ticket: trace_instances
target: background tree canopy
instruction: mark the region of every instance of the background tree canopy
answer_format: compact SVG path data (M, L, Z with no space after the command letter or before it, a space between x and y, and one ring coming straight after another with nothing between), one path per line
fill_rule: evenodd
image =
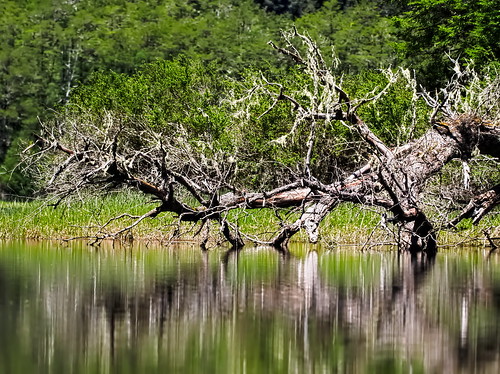
M236 91L240 79L261 69L269 77L279 75L294 80L296 75L290 63L285 58L275 58L275 51L265 45L270 40L277 40L280 31L294 24L317 40L325 55L334 47L347 81L357 82L360 90L375 86L381 77L368 70L399 64L416 69L419 80L429 86L445 81L452 71L445 52L454 57L471 58L480 68L498 60L499 20L500 14L495 0L357 1L353 0L311 1L255 0L193 0L182 2L167 0L128 1L122 0L17 0L5 0L0 3L0 149L0 190L9 195L26 195L34 192L30 177L15 168L22 145L38 127L40 120L45 120L69 101L80 106L118 105L134 114L148 117L151 124L160 121L169 122L193 109L193 134L203 132L207 125L217 137L225 122L218 97L223 82ZM190 84L196 75L209 86L211 98L202 103L168 105L167 97L162 97L160 84L167 84L172 95L181 92L175 88ZM259 130L245 140L249 159L254 155L282 151L253 147L263 143L261 137L270 139L285 131L287 111L283 111L272 120L261 121ZM172 69L193 69L186 59L193 60L196 67L188 78L182 74L172 74L179 80L168 83L162 78L151 75L162 62L136 70L144 64L160 60L177 61L164 65ZM388 122L380 126L381 134L396 133L397 119L394 115L403 105L375 115ZM284 165L294 160L294 153L279 156ZM193 108L203 104L203 112ZM131 89L131 79L138 86ZM208 64L210 73L201 67Z
M396 34L401 38L400 51L406 64L411 65L420 73L421 79L427 86L439 86L450 73L450 64L448 56L453 58L473 61L477 67L483 68L500 58L500 10L497 0L417 0L408 2L408 11L401 13L395 20Z

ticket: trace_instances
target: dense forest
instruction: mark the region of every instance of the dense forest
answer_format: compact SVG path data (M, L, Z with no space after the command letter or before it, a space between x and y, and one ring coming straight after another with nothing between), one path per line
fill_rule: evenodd
M192 110L191 104L215 112L192 119L193 136L211 126L215 132L223 130L226 112L219 106L221 93L238 89L237 83L262 70L270 77L283 76L291 82L297 78L295 68L288 59L276 57L276 51L266 44L271 40L278 40L280 31L295 26L315 39L327 58L333 49L338 60L330 61L345 77L346 84L358 92L367 92L387 79L375 69L402 65L414 70L418 81L429 89L437 87L453 74L451 59L475 62L476 69L483 69L499 60L500 14L495 0L472 0L366 1L344 0L340 1L194 0L183 2L168 0L131 1L119 0L4 0L0 4L0 189L4 198L32 194L35 188L29 174L16 167L19 153L44 121L68 107L107 108L118 106L126 111L149 116L151 123L162 121L171 122ZM245 145L249 158L269 152L282 153L278 158L287 169L301 150L284 153L264 142L281 134L288 115L284 112L259 124L260 128ZM390 138L398 125L398 116L405 115L404 93L392 92L392 100L382 112L369 114L379 122L379 135ZM200 89L201 81L210 86L210 98L206 97L204 102L188 103L193 92ZM323 164L335 162L351 162L334 153ZM170 105L178 93L184 96L184 104ZM160 76L160 66L168 67L171 76ZM274 174L268 182L281 176ZM215 123L211 115L219 116Z

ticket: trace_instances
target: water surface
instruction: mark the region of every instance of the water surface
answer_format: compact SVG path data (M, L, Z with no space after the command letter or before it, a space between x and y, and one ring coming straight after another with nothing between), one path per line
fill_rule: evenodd
M434 262L414 261L395 252L363 252L352 250L323 251L306 246L295 246L288 257L266 248L248 248L239 253L220 250L201 252L197 247L181 246L164 248L140 246L96 249L81 243L65 246L55 243L0 242L0 373L356 373L500 373L500 260L495 254L488 260L482 250L471 249L439 254Z

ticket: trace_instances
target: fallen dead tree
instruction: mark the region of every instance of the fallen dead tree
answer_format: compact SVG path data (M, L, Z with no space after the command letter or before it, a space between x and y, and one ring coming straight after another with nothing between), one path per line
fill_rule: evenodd
M366 97L352 99L342 87L342 79L328 68L315 44L306 36L294 31L284 35L285 48L270 43L278 52L293 59L311 79L314 88L305 101L295 97L281 85L260 76L246 98L239 98L238 103L250 102L255 95L268 95L273 102L262 116L266 115L282 103L290 105L296 119L289 132L275 141L286 146L287 139L300 126L307 129L308 135L302 173L291 182L263 192L250 192L232 182L235 162L230 154L216 153L209 159L191 145L180 123L174 135L158 132L153 128L139 123L131 127L124 124L110 112L105 114L98 123L85 123L84 119L63 119L47 125L35 141L40 150L29 156L31 165L47 165L45 191L55 193L60 200L90 186L99 186L105 189L120 186L129 186L153 197L158 203L155 208L141 216L118 232L98 235L97 240L115 236L133 228L145 219L169 212L175 214L181 222L196 222L201 224L200 233L209 221L218 222L223 235L235 249L243 246L245 235L226 216L233 209L275 209L297 207L301 215L293 222L284 222L272 238L250 238L283 250L295 233L304 228L312 243L319 240L319 224L339 203L346 202L377 207L390 213L389 221L395 225L399 247L412 253L423 252L433 256L437 250L436 224L428 217L423 197L429 181L454 159L459 159L465 164L478 152L498 159L500 155L500 138L499 77L484 82L470 69L462 70L456 65L456 75L446 88L435 94L420 92L432 110L429 129L419 137L392 148L382 141L357 112L365 105L374 105L397 79L413 80L407 71L387 71L388 85ZM359 137L368 151L367 161L354 170L340 170L337 180L325 184L310 170L319 127L336 121L340 122ZM485 191L479 191L462 212L448 222L450 228L463 219L472 217L476 223L499 204L500 189L497 185ZM300 43L307 52L301 52L293 43ZM204 247L207 239L206 234L201 242Z

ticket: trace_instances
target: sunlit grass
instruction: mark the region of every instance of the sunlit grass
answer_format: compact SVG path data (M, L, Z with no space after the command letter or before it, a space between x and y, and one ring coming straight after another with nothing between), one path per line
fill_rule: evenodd
M140 216L153 208L156 204L145 196L128 191L100 196L87 196L83 198L60 203L57 207L51 206L49 201L36 200L25 202L0 202L0 237L7 238L52 239L62 239L91 236L101 233L114 233L134 222L136 218L125 217L109 222L112 218L126 213L133 216ZM323 221L321 228L323 242L351 242L367 236L380 219L376 213L362 209L350 204L342 204ZM300 210L281 210L277 212L270 209L238 209L230 212L227 217L238 226L241 231L252 237L268 240L274 236L285 222L292 223L300 214ZM145 219L130 231L134 239L164 239L172 236L177 225L177 218L168 212L154 219ZM180 232L181 239L198 240L193 236L198 230L200 224L182 224ZM293 239L299 241L307 239L304 233L300 232ZM218 230L212 225L212 234L218 234Z
M439 233L439 242L445 245L447 244L455 246L458 245L468 246L475 245L485 245L489 246L489 240L487 239L487 235L493 240L497 242L500 237L500 209L497 208L492 214L488 215L482 219L480 223L476 225L473 224L471 219L463 219L454 229L441 230Z
M124 191L98 196L88 196L60 203L56 208L47 201L39 200L24 202L10 202L0 201L0 238L50 239L89 238L106 233L112 234L132 224L137 218L153 208L156 203L146 196L130 191ZM381 212L371 209L364 209L355 204L345 203L340 205L329 214L320 225L320 244L328 248L353 244L368 248L396 243L391 232L397 229L392 225L384 226L381 220ZM255 238L268 241L279 231L283 224L294 222L300 215L300 209L274 211L270 209L240 209L229 212L227 217L243 232L247 235L246 239ZM168 240L174 238L178 240L200 240L201 236L197 234L201 224L182 224L179 230L177 217L170 213L165 213L153 219L146 219L119 238L124 239ZM494 238L500 236L500 216L498 212L484 218L480 225L474 225L468 220L464 220L453 230L443 230L439 232L439 244L486 244L485 229ZM211 234L210 238L213 243L221 243L221 238L217 225L211 225ZM292 240L299 242L308 240L302 229ZM125 213L129 215L116 220L111 220Z
M100 232L113 233L137 220L129 217L124 217L118 220L111 221L106 227L102 227L111 219L125 213L135 216L142 215L154 207L154 203L144 196L129 192L121 192L100 196L89 196L79 199L61 203L56 207L50 205L50 201L38 200L23 202L0 202L0 237L39 239L64 239L82 236L90 236ZM174 222L173 218L165 216L154 220L145 220L133 229L132 233L140 237L152 235L163 227Z

